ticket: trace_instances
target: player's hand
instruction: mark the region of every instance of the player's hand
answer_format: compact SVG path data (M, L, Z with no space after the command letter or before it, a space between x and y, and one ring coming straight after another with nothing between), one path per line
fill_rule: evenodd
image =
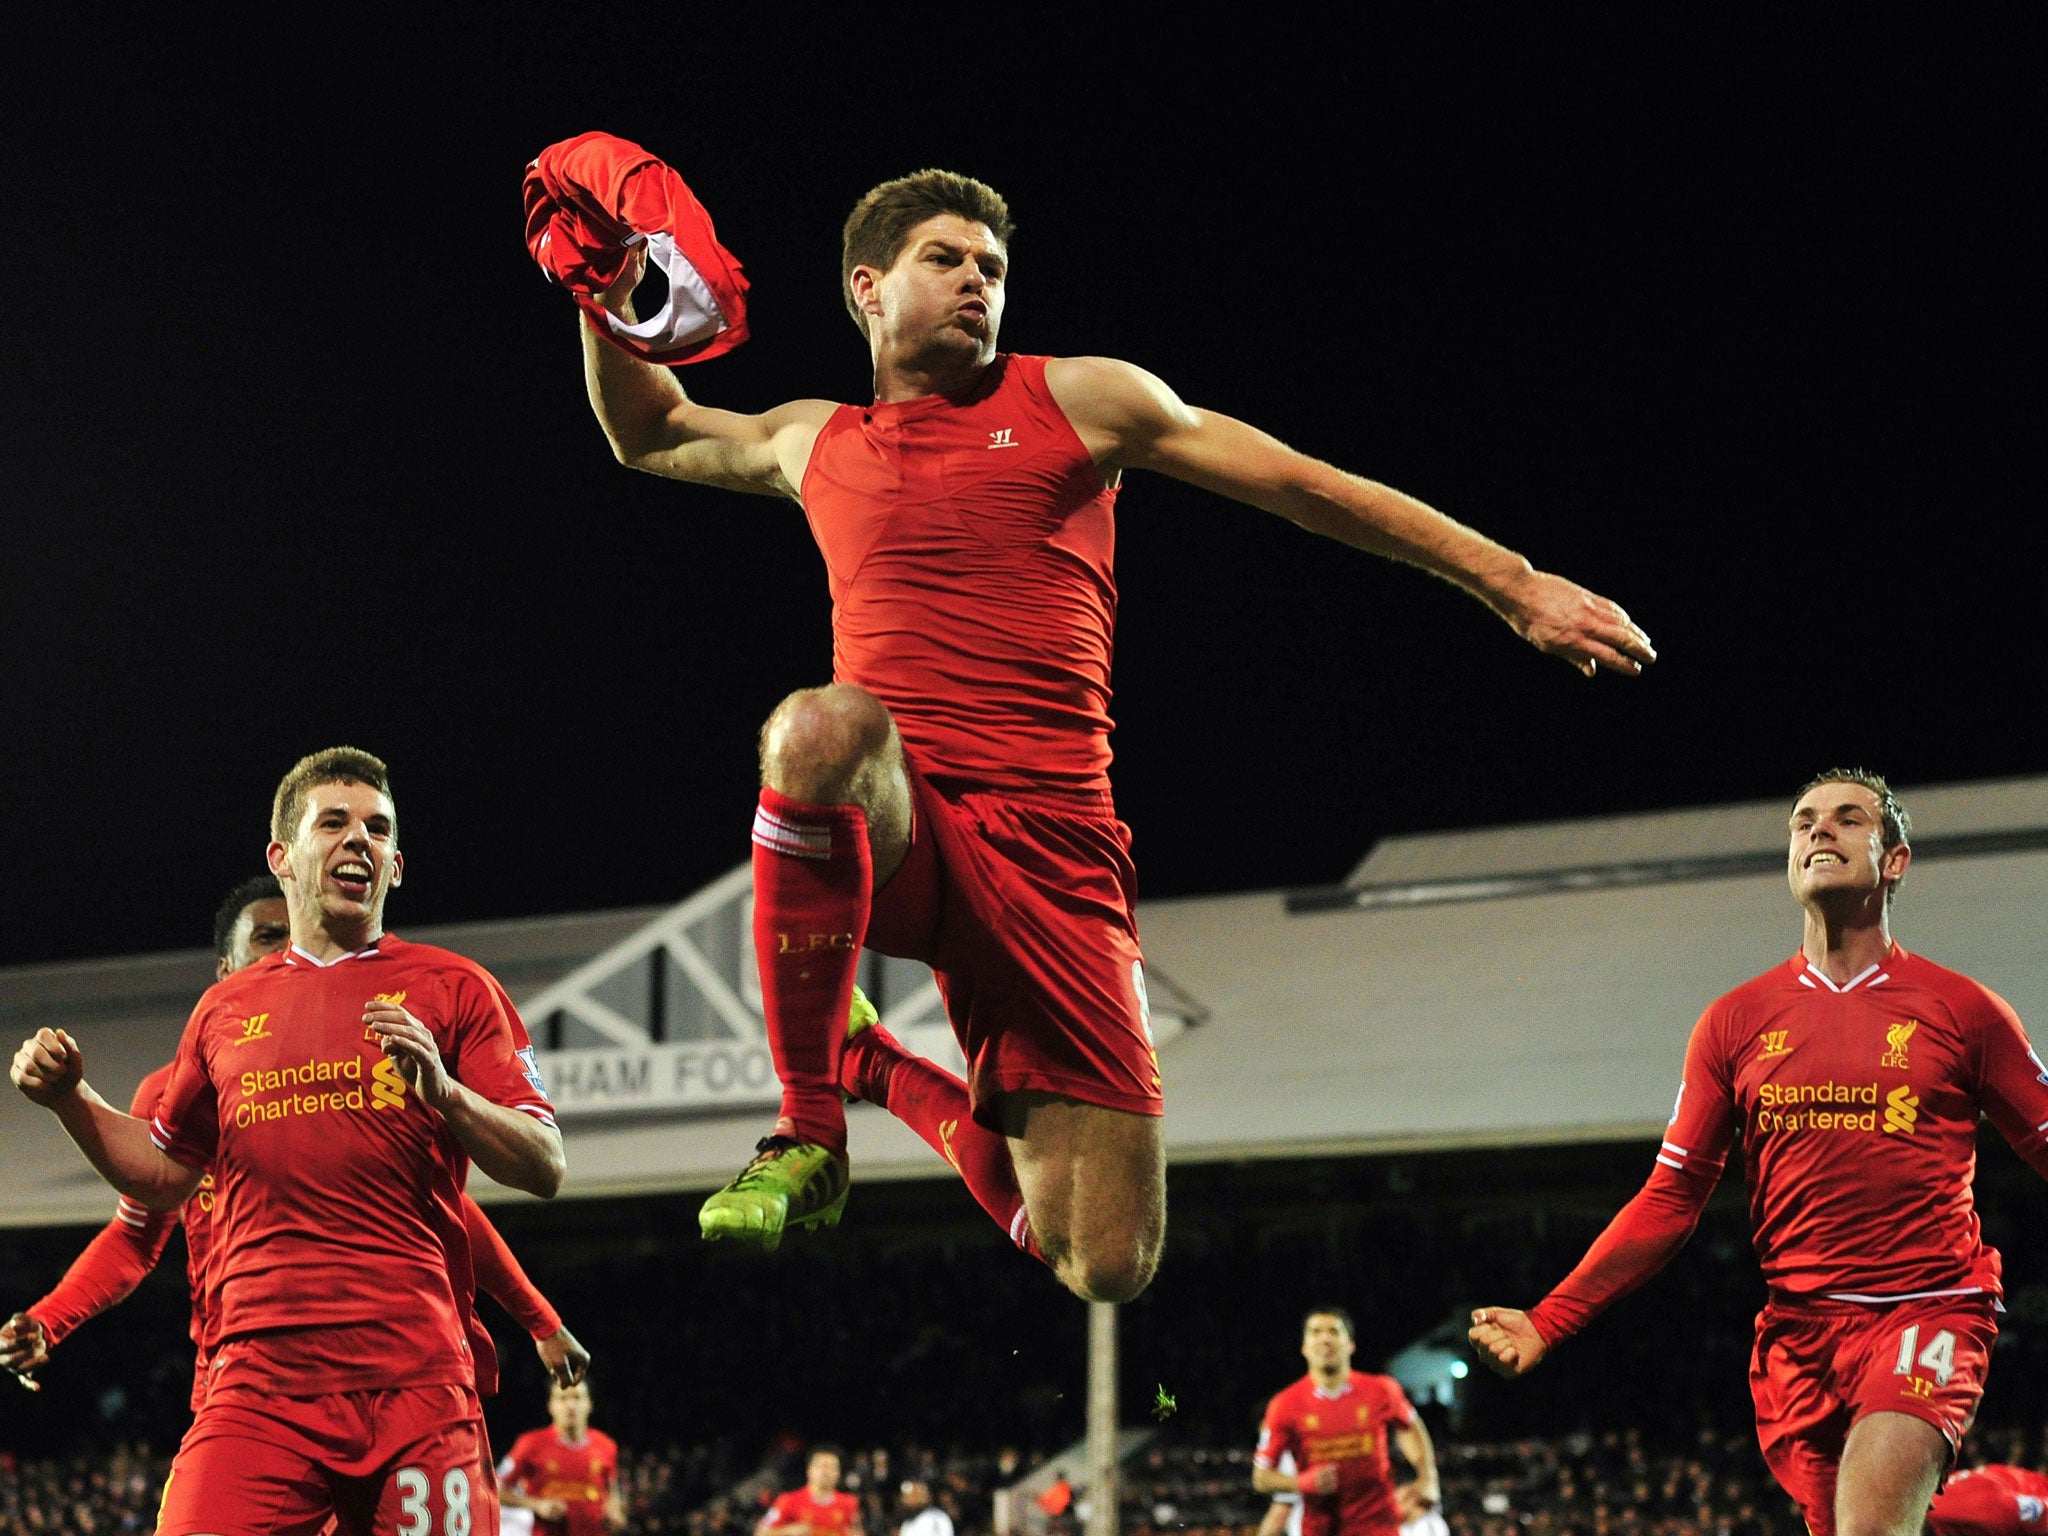
M561 1386L570 1387L581 1381L590 1362L591 1355L564 1326L548 1338L536 1341L536 1350L551 1378Z
M548 1521L560 1521L567 1519L568 1507L565 1500L544 1497L531 1500L527 1506L537 1520Z
M83 1058L81 1048L61 1029L43 1028L23 1043L13 1059L10 1071L11 1080L31 1101L46 1107L53 1107L63 1098L76 1090L83 1077Z
M36 1384L27 1380L29 1374L47 1362L50 1348L46 1332L41 1322L26 1312L18 1312L0 1326L0 1366L23 1378L24 1384L34 1388Z
M1488 1307L1474 1310L1468 1338L1484 1363L1501 1376L1512 1378L1531 1371L1547 1354L1548 1346L1525 1312L1517 1309Z
M1560 657L1589 677L1602 669L1634 676L1657 659L1648 635L1618 605L1565 578L1546 572L1532 571L1517 580L1499 604L1502 614L1517 634L1546 654Z
M1396 1486L1394 1493L1401 1520L1404 1524L1420 1517L1436 1507L1439 1499L1418 1480Z
M442 1059L432 1032L400 1004L380 1000L367 1003L362 1017L365 1024L375 1032L386 1056L396 1063L407 1082L413 1085L422 1101L438 1110L454 1099L457 1085Z
M1339 1469L1333 1461L1304 1467L1297 1475L1298 1490L1305 1494L1327 1495L1337 1493L1339 1484Z
M630 249L620 277L598 297L601 304L615 314L630 321L636 319L631 302L634 291L644 276L648 258L645 245L641 244Z

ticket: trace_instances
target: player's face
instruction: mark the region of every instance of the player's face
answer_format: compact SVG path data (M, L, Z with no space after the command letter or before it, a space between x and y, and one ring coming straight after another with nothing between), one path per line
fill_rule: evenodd
M270 866L284 886L290 906L321 926L377 925L386 896L402 879L403 860L397 845L394 805L385 793L357 782L319 785L308 790L300 823L290 842L270 844Z
M810 1458L807 1468L807 1485L812 1491L821 1494L836 1490L839 1484L841 1473L840 1457L830 1453L817 1453Z
M588 1387L580 1383L574 1387L563 1388L558 1386L551 1389L549 1400L550 1419L559 1434L572 1439L581 1438L590 1421L592 1403Z
M1884 847L1881 803L1872 791L1854 782L1822 784L1802 796L1791 815L1788 878L1794 896L1804 905L1845 898L1866 899L1903 875L1910 853L1904 844L1887 851Z
M230 935L228 953L217 962L217 978L222 979L264 957L282 950L290 943L289 913L285 901L281 897L260 899L243 908Z
M1351 1335L1340 1318L1326 1314L1314 1314L1308 1318L1304 1328L1302 1354L1312 1370L1328 1372L1348 1369L1355 1347Z
M994 353L1006 295L1007 254L986 225L951 214L942 214L915 225L894 263L884 273L872 268L856 268L856 297L868 313L871 333L879 334L885 347L920 354L932 349L959 354L962 362L987 361Z

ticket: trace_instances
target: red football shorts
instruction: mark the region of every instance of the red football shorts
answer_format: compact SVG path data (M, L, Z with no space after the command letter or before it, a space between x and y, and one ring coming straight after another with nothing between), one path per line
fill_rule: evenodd
M288 1399L230 1385L213 1390L181 1444L167 1480L157 1531L164 1536L317 1536L333 1514L343 1536L417 1531L449 1536L495 1536L499 1522L498 1502L480 1404L470 1388L439 1385Z
M1854 1422L1874 1412L1899 1412L1925 1421L1942 1432L1954 1452L1975 1418L1997 1329L1992 1298L1980 1296L1930 1298L1881 1306L1820 1300L1791 1303L1773 1299L1758 1315L1750 1378L1762 1454L1779 1482L1802 1507L1812 1536L1833 1536L1836 1474L1847 1435Z
M1118 1110L1154 1115L1163 1113L1162 1085L1152 1039L1133 907L1136 889L1128 828L1116 818L1107 793L941 792L906 761L916 816L907 860L874 898L866 944L882 953L923 961L934 969L968 1067L968 1085L976 1121L1000 1130L995 1101L1005 1093L1035 1089Z

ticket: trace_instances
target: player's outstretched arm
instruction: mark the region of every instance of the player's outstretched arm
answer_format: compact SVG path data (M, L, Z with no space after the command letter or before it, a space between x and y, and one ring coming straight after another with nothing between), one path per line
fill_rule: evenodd
M366 1005L362 1019L377 1035L381 1046L417 1091L422 1102L439 1113L478 1169L496 1182L546 1198L555 1196L567 1171L561 1136L558 1129L522 1111L491 1102L459 1081L447 1068L431 1031L399 1004L377 1000Z
M1456 584L1491 608L1527 642L1590 675L1601 669L1635 676L1656 657L1648 637L1617 604L1555 574L1536 570L1525 558L1409 495L1306 456L1239 420L1188 406L1158 378L1126 362L1086 357L1057 359L1047 366L1047 383L1097 462L1108 468L1150 469L1280 515L1308 529L1373 554L1414 564Z
M30 1100L52 1110L93 1167L118 1192L155 1211L175 1210L197 1189L203 1173L177 1162L153 1143L148 1123L113 1108L83 1081L83 1052L64 1030L44 1028L23 1043L12 1061L10 1079Z
M0 1366L20 1372L33 1369L84 1322L126 1299L156 1266L178 1221L173 1213L144 1213L125 1200L119 1213L89 1243L50 1292L0 1328ZM41 1357L24 1366L15 1359L20 1348L33 1348Z
M648 363L605 341L579 312L586 384L591 406L621 464L665 477L746 492L795 498L817 433L837 407L830 401L795 401L757 415L721 410L693 402L684 391L674 369ZM644 253L637 253L618 282L601 301L624 318L634 319L630 296L644 269Z

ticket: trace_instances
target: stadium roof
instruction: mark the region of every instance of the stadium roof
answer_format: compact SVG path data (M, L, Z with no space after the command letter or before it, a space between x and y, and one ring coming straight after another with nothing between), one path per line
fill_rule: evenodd
M1690 1024L1711 998L1793 953L1800 929L1782 877L1785 803L1770 802L1616 818L1387 839L1337 888L1144 902L1139 911L1167 1091L1169 1155L1179 1162L1650 1137L1664 1125ZM764 1126L764 1090L740 1069L761 1050L744 943L747 877L739 870L678 906L401 931L473 955L503 979L541 1042L564 1115L572 1197L715 1187L737 1167ZM2048 777L1908 790L1916 855L1893 925L1902 943L1988 983L2038 1026L2048 1019L2048 961L2036 915L2048 907ZM0 971L0 1025L14 1041L41 1024L63 1024L83 1040L91 1081L113 1100L172 1055L185 1014L212 976L205 950ZM10 1162L0 1226L101 1220L112 1198L44 1114L12 1092L0 1097L0 1131ZM905 1041L942 1059L952 1048L922 969L871 962L867 978ZM938 1177L945 1165L886 1114L858 1105L849 1114L859 1177ZM523 1199L478 1179L480 1198Z

